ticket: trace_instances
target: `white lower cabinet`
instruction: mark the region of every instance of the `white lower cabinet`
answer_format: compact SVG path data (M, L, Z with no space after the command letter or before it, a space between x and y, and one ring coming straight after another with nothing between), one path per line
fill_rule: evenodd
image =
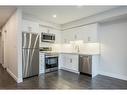
M39 55L39 74L45 73L45 54L40 52Z
M79 73L79 55L77 54L73 54L61 53L63 54L59 54L59 62L58 60L59 64L59 69L61 69L76 73ZM99 58L99 55L92 55L92 77L95 77L98 73ZM40 52L39 55L39 74L45 73L45 54Z
M69 71L76 73L79 73L79 55L77 54L59 54L59 69L61 69ZM97 74L98 76L98 71L99 59L99 55L92 55L92 66L91 64L92 68L92 72L91 70L92 74L92 78L96 76Z
M98 69L100 68L98 68L99 64L99 55L92 55L92 77L96 77L94 76L98 75L99 71Z
M79 59L78 55L74 54L60 54L59 59L59 69L62 69L67 70L72 72L79 73L78 66L79 68L78 63L79 63L78 60Z

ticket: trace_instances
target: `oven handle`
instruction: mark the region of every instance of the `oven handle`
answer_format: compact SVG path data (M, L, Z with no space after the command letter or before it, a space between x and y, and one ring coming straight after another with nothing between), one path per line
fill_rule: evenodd
M57 57L59 56L45 56L45 58L51 58L54 57L52 58Z

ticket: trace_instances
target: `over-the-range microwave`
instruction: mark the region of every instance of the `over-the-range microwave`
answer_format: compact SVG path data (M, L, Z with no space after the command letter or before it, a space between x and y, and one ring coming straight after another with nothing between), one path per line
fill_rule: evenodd
M41 42L47 42L54 43L55 41L55 34L47 33L43 33L42 31L41 36Z

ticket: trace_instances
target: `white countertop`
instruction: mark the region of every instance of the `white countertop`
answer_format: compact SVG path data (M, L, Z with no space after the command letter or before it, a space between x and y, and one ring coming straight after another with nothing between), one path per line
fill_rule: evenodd
M39 52L42 53L53 53L57 54L55 53L60 54L68 54L81 55L98 55L100 54L91 53L87 53L75 52L57 52L49 51L51 52L45 51L47 52L41 51Z

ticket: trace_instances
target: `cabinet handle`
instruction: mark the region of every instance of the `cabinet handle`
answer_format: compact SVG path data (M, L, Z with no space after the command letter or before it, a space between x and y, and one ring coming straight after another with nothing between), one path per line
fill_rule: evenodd
M67 41L68 40L64 39L64 43L67 43Z
M91 37L88 37L88 41L91 41Z
M72 59L70 59L70 63L72 63Z
M74 38L75 41L77 39L77 35L75 35Z
M51 31L48 29L47 32L48 33Z

